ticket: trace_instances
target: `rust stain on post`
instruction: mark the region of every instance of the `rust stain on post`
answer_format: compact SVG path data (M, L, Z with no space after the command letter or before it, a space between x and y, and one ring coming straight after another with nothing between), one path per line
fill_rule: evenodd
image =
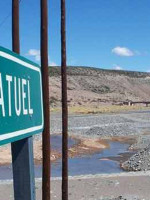
M42 199L45 200L50 200L50 121L49 94L49 80L48 61L48 17L47 0L41 0L41 67L42 75L43 93L44 113L44 128L42 137L43 155L43 162L42 181Z
M62 84L62 200L68 200L68 113L67 96L67 76L66 57L66 19L65 4L65 0L61 0L61 66Z

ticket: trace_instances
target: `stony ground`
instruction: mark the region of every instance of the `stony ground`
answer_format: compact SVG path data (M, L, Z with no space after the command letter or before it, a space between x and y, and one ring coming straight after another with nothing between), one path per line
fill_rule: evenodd
M122 166L125 170L130 171L145 171L150 170L150 145L148 145L148 146L144 148L139 151L128 160L123 163Z
M130 171L143 171L150 170L150 135L143 135L138 138L136 143L130 146L130 149L133 150L140 150L128 160L122 164L122 166L125 170Z
M137 142L130 147L130 149L135 150L140 150L136 154L129 159L129 160L122 164L122 166L125 170L132 171L150 170L150 115L150 111L136 111L134 112L130 112L114 114L84 115L71 115L69 118L69 134L75 136L82 137L97 138L101 139L103 138L122 137L135 136L137 141ZM59 133L61 130L61 120L60 115L57 114L52 116L51 121L51 133Z
M150 111L137 111L133 112L127 112L115 114L103 114L77 115L73 114L69 116L69 134L75 136L84 137L82 136L93 138L100 138L100 139L108 137L121 136L140 136L146 133L150 133ZM59 114L52 114L51 117L51 134L56 134L61 133L61 114L57 113Z
M90 138L91 140L116 137L126 137L131 136L136 138L137 142L130 147L133 151L135 149L140 151L135 155L128 161L122 165L126 170L132 171L149 170L150 168L149 164L150 158L150 120L150 111L135 111L133 112L127 112L115 114L107 114L85 115L69 115L69 132L70 136L74 136L80 138ZM61 114L57 113L51 115L51 134L56 134L61 133ZM41 141L41 133L34 138L38 141ZM8 150L4 147L0 147L0 151L6 152ZM2 155L4 154L0 154L1 162L6 157ZM9 155L8 159L11 160L10 152L9 150ZM37 149L40 149L40 146L37 146ZM41 156L39 153L39 160ZM36 153L38 152L36 149Z

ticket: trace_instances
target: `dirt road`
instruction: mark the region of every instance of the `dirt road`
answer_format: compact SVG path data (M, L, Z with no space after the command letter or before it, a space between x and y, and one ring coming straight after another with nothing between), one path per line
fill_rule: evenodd
M69 182L69 200L110 200L114 199L113 200L119 196L125 197L121 199L132 200L149 200L150 198L150 192L149 188L150 184L150 172L138 172L132 173L134 172L130 173L125 173L106 175L101 175L72 177L70 177ZM5 182L0 182L0 200L13 200L13 194L12 181L3 181ZM59 179L53 179L52 182L52 189L51 194L52 196L52 200L61 200L61 180ZM36 196L38 200L41 200L41 179L36 179Z

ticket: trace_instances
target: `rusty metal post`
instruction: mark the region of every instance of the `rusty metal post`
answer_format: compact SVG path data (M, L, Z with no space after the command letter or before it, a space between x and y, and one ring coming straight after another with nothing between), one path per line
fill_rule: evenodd
M19 0L12 0L12 50L17 53L19 54L20 52L20 48L19 33Z
M42 137L43 157L43 162L42 181L42 199L45 200L50 200L50 120L49 95L49 80L48 61L48 15L47 0L41 0L41 66L42 76L43 92L44 112L44 128Z
M62 200L68 200L68 113L67 96L67 76L66 57L66 21L65 0L61 0L61 67L62 85Z
M22 139L22 140L11 143L12 161L13 176L14 184L14 196L15 200L35 200L35 186L34 171L33 150L33 141L32 136L28 138ZM18 0L12 0L12 50L17 53L19 54L20 52L19 28L19 5L20 1Z

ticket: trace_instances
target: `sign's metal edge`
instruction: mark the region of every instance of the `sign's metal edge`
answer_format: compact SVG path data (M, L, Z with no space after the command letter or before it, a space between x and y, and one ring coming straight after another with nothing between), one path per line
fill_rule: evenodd
M41 103L42 119L42 124L38 126L32 127L25 129L24 129L17 131L12 132L3 134L4 135L0 135L0 142L5 141L3 140L11 139L11 138L27 134L28 133L29 133L43 129L44 125L43 107L43 101L42 84L41 71L39 67L35 66L32 64L30 64L14 56L0 50L0 56L15 62L23 66L31 69L35 71L39 72L40 78L41 95Z

